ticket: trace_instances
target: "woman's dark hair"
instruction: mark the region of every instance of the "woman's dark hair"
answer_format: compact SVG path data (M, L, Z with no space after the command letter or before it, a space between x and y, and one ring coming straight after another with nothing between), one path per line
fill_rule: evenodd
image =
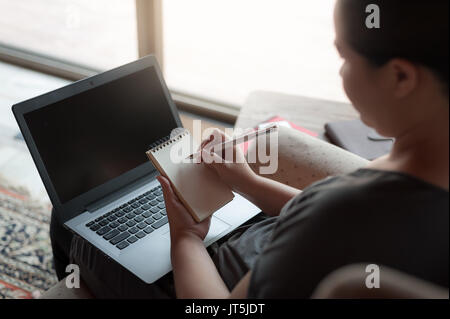
M441 81L445 86L445 90L448 95L449 63L448 65L449 51L448 37L449 33L448 19L449 13L449 0L349 0L339 0L338 9L342 22L344 39L351 48L366 58L375 66L381 66L394 58L402 58L429 68ZM371 13L366 13L366 7L370 4L377 4L380 10L380 28L367 28L366 19Z

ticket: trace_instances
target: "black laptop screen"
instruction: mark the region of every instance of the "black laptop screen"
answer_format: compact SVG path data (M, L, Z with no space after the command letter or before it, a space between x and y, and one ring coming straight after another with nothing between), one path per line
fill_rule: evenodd
M27 124L50 178L62 204L146 162L146 152L150 144L169 134L177 125L154 67L150 67L145 69L73 96L24 115Z

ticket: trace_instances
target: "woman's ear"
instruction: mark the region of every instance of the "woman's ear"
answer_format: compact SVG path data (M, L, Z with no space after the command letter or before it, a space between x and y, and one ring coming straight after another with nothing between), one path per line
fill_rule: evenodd
M390 84L392 91L394 97L398 98L402 98L406 97L411 94L418 85L419 77L419 70L417 66L412 63L408 61L403 59L397 58L390 60L386 66L389 74Z

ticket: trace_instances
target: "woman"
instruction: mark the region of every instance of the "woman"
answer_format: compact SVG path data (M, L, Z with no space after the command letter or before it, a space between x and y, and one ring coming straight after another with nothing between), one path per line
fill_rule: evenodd
M163 189L170 228L173 275L177 298L308 298L321 280L329 273L344 265L355 263L386 265L448 288L448 177L449 148L448 61L448 1L412 1L406 2L395 0L338 0L335 9L336 46L343 60L341 74L345 91L364 122L378 131L381 135L395 137L393 150L387 155L352 173L328 178L317 182L301 191L257 175L249 167L247 163L222 163L218 154L208 152L210 140L203 143L203 159L233 190L241 194L261 208L269 216L244 227L240 233L228 236L214 255L202 245L209 228L209 219L197 225L178 199L167 179L158 177ZM102 283L96 282L101 269L114 266L83 267L87 264L83 257L90 248L79 237L72 240L72 259L81 265L83 278L98 296L104 296L98 288ZM221 266L221 259L228 251L231 255L239 253L250 269L231 281L228 272L234 271ZM157 296L154 286L141 288L124 278L120 284L121 296ZM365 24L366 7L371 2L380 6L381 24L379 29L368 29ZM235 149L236 156L243 160L243 155ZM253 249L257 242L260 249Z
M166 178L159 177L164 192L172 239L172 262L177 296L191 298L256 297L309 297L322 278L339 267L354 262L364 262L390 266L448 287L448 162L449 129L448 80L448 3L433 1L412 1L405 4L398 1L378 1L381 12L381 30L365 28L366 5L377 1L339 0L335 10L336 46L344 61L340 72L346 93L366 124L376 129L381 135L395 137L395 143L390 154L371 162L368 167L348 175L324 180L309 187L299 194L296 190L257 176L246 164L214 163L208 165L233 189L249 199L270 215L280 215L271 238L255 265L230 292L201 242L208 230L208 221L196 225L175 194ZM210 155L204 150L205 164ZM217 154L213 154L216 160L220 162Z

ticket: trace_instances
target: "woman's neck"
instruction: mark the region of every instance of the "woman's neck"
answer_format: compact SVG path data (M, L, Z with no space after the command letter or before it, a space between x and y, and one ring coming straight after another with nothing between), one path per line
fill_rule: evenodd
M449 190L449 119L448 100L445 106L437 108L438 111L423 119L418 123L412 126L401 134L397 136L392 150L388 156L384 158L384 163L388 169L400 170L420 178L430 183L445 189Z

